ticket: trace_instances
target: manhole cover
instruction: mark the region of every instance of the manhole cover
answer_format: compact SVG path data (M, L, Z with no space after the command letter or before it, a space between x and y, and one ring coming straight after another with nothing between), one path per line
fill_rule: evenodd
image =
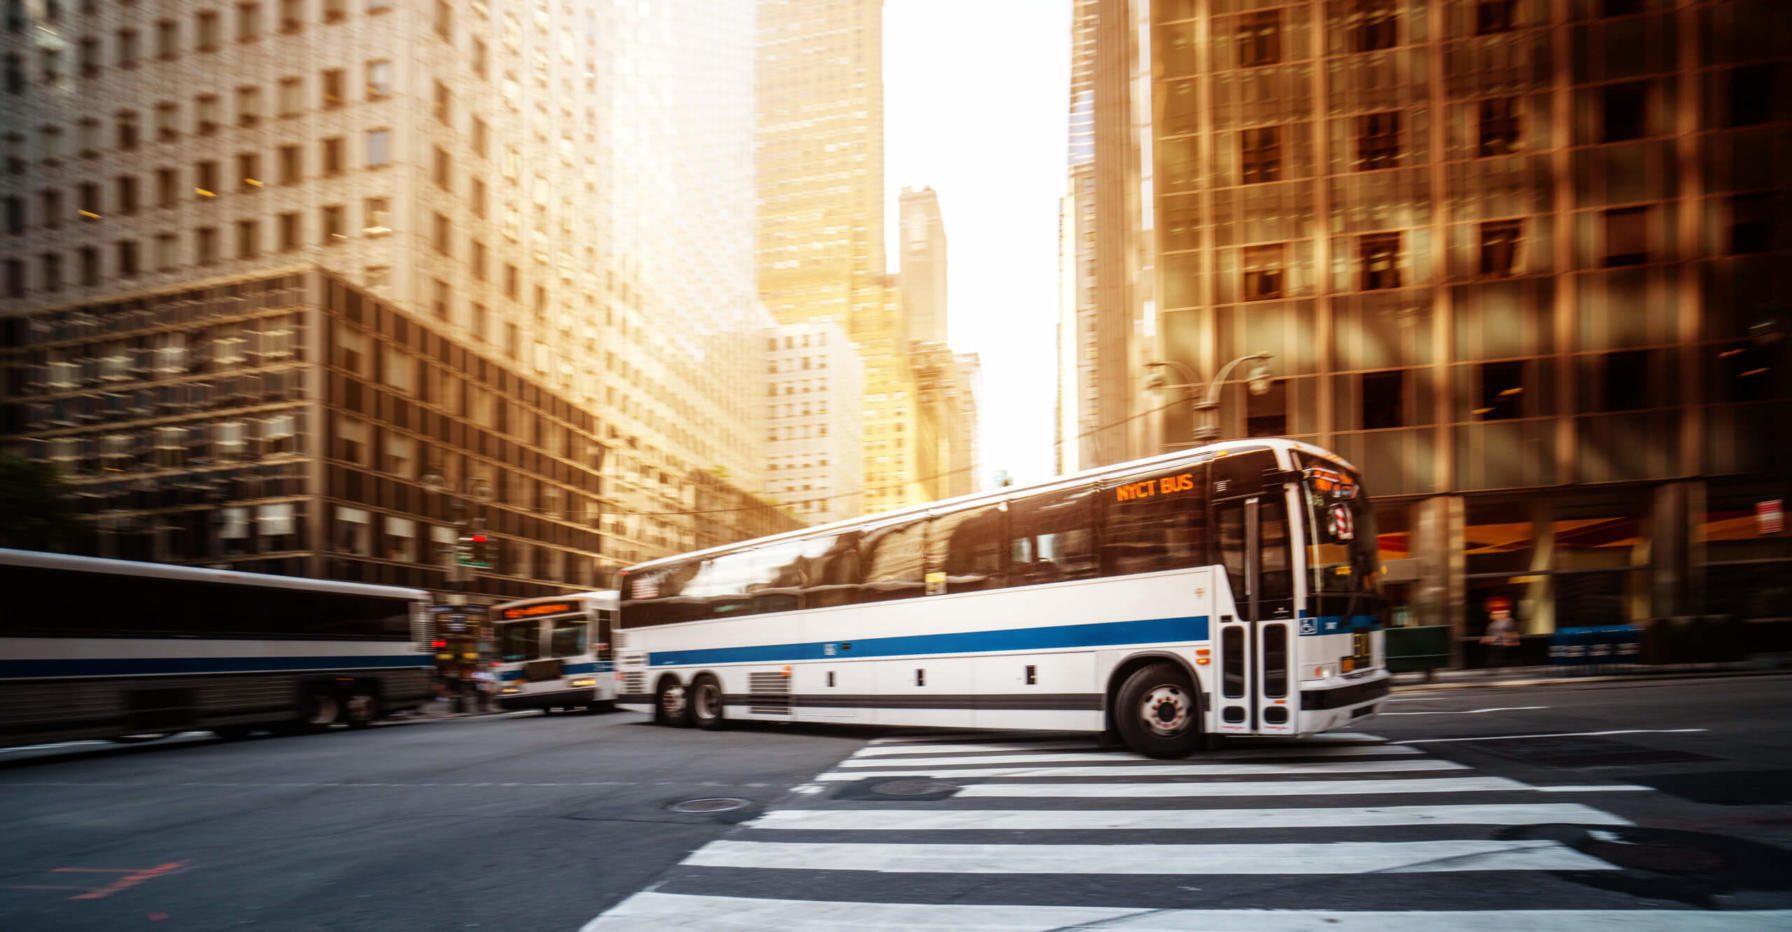
M737 798L718 797L693 799L673 804L670 809L675 812L695 814L725 812L743 808L750 804L748 800Z
M877 794L890 796L913 797L946 794L956 791L957 785L950 783L926 779L899 779L885 781L874 784L870 787Z

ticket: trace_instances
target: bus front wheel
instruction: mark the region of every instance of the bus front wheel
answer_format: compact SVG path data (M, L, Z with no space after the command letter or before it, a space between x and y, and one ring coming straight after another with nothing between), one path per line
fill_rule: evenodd
M724 693L718 680L713 675L705 674L700 676L692 684L690 702L692 719L699 728L710 730L719 730L725 726Z
M1201 736L1199 701L1186 672L1176 664L1152 663L1131 674L1119 688L1115 706L1115 724L1127 747L1136 752L1153 758L1168 759L1185 757L1198 746Z
M659 687L656 697L654 716L655 723L675 727L683 727L689 724L689 706L686 689L675 679L667 678Z

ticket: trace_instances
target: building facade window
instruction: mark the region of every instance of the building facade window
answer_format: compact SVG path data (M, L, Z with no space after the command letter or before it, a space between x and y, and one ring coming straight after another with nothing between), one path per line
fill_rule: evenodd
M1525 390L1525 363L1513 361L1484 363L1479 366L1480 404L1472 413L1479 419L1484 421L1513 419L1523 416L1523 397Z
M383 167L390 164L392 155L391 150L391 130L384 128L367 130L365 135L366 149L365 157L367 168L373 168Z
M1649 261L1649 212L1647 207L1611 208L1604 212L1605 251L1603 262L1604 267L1618 267L1644 264Z
M1361 290L1377 290L1399 288L1402 284L1401 269L1401 233L1396 233L1365 234L1359 238L1360 286Z
M1237 48L1240 67L1257 67L1279 63L1281 59L1281 26L1279 9L1244 14L1239 20Z
M1639 139L1648 134L1648 83L1643 80L1605 85L1601 90L1602 141L1607 143Z
M1350 20L1350 35L1352 51L1360 53L1391 49L1398 43L1398 17L1395 0L1355 0Z
M1479 157L1489 157L1509 154L1517 150L1519 138L1518 98L1514 97L1483 98L1477 105L1478 151Z
M1357 151L1357 171L1370 171L1395 167L1401 158L1401 115L1398 110L1360 115L1356 119Z
M381 100L391 95L393 87L393 66L390 60L382 59L368 62L366 66L366 92L369 100Z
M1775 249L1775 227L1774 195L1770 193L1745 193L1731 196L1728 203L1730 218L1728 251L1731 255L1766 252Z
M1241 132L1241 179L1244 184L1264 183L1280 180L1282 164L1281 126L1267 126L1246 129Z
M1360 421L1362 428L1368 430L1394 428L1406 425L1405 401L1407 374L1405 370L1365 373L1361 378L1361 404Z
M1489 277L1505 277L1513 275L1517 271L1523 224L1520 220L1487 221L1480 225L1479 271L1481 275Z
M1242 301L1270 300L1283 297L1285 292L1286 268L1285 243L1244 247L1242 254L1243 280Z
M1516 0L1476 0L1475 30L1477 35L1488 35L1512 31L1515 26L1515 10Z

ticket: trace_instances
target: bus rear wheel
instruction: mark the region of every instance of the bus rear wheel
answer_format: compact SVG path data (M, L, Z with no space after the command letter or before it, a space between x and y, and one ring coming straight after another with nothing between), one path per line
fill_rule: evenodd
M717 678L708 674L702 674L694 681L691 690L690 703L692 720L700 728L707 730L719 730L726 726L723 690Z
M675 679L668 677L660 686L656 695L654 718L656 724L683 728L689 724L690 714L687 692L684 686Z
M356 685L351 692L341 712L342 718L350 728L357 729L370 727L379 717L380 713L379 697L370 686Z
M312 688L305 698L299 730L307 732L321 732L326 730L341 718L341 705L334 691L330 687L321 685Z
M1162 662L1148 665L1130 675L1119 688L1115 704L1115 725L1127 747L1137 753L1154 758L1169 759L1185 757L1200 744L1201 733L1199 701L1186 672L1176 664Z

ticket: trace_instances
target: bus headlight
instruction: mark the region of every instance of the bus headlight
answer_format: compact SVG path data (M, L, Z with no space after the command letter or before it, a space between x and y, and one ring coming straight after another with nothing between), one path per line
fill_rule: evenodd
M595 686L596 680L591 677L572 679L568 685L575 688L582 687L590 687Z
M515 686L505 686L500 689L500 694L515 694L520 692L520 688Z
M1332 667L1328 665L1319 665L1311 668L1311 675L1310 679L1320 680L1330 678L1332 674Z

